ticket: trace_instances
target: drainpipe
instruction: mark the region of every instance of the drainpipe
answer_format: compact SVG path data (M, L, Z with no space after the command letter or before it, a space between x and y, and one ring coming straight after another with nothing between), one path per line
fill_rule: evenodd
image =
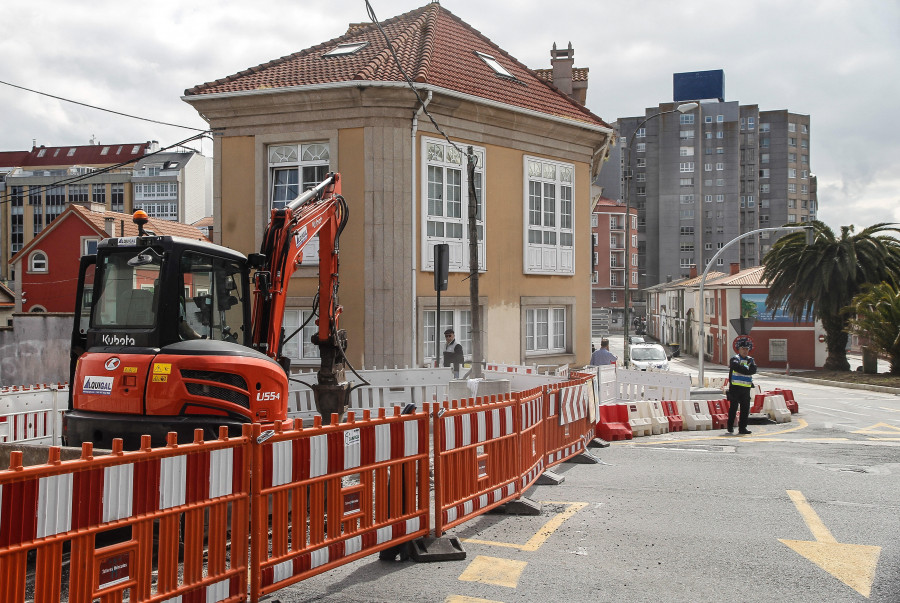
M411 322L412 327L411 340L411 352L410 367L415 369L417 358L417 304L416 300L417 278L417 256L418 252L417 237L417 223L418 219L417 202L417 166L416 137L418 129L418 119L432 99L433 91L428 91L426 99L414 114L412 119L411 134L411 214L411 304L412 313Z

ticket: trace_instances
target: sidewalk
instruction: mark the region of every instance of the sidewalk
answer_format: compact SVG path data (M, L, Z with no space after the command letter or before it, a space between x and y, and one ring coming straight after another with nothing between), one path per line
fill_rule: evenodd
M803 378L803 371L792 371L790 375L785 374L784 369L760 369L758 373L761 377L784 379L791 379L804 382L848 389L855 389L900 395L900 388L895 388L875 385L851 383L839 381L828 381L820 379ZM694 377L698 376L699 370L699 362L696 355L685 355L682 350L681 356L671 358L669 365L671 371L688 374ZM704 376L727 377L729 370L727 366L704 361ZM624 358L624 337L620 335L610 335L610 350L620 358ZM852 371L862 365L862 357L857 354L848 353L847 357ZM879 360L878 367L879 372L885 372L889 370L887 361ZM599 348L599 339L595 342Z

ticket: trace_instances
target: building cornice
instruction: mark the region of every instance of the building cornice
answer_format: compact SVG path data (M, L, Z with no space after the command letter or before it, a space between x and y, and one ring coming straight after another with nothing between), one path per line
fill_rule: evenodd
M332 83L297 86L269 89L211 94L182 96L183 101L194 106L208 100L224 100L266 95L275 95L302 92L312 92L345 89L384 88L398 89L409 87L405 82L366 81L347 81ZM421 92L430 92L465 101L545 120L610 136L614 133L611 128L583 121L567 118L495 101L445 88L427 84L419 84L414 87Z

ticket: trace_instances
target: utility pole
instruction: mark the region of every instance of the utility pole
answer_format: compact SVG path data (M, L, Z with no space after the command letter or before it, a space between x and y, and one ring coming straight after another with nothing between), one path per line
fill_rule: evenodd
M476 378L482 377L482 365L483 359L481 321L478 302L479 296L478 235L477 231L476 212L478 207L475 184L475 165L477 158L474 153L471 145L467 149L468 166L468 183L469 193L468 212L470 287L470 301L472 345L473 344L471 377Z

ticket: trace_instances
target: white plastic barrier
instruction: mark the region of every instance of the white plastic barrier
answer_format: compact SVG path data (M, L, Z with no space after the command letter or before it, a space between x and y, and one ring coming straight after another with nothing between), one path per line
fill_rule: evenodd
M726 381L728 380L728 376L716 376L712 377L707 377L703 380L706 382L705 387L712 389L724 389Z
M485 366L485 371L501 372L505 373L524 374L539 374L538 367L535 365L529 366L486 363Z
M636 401L627 403L626 406L632 431L634 437L647 436L653 434L651 419L643 416L641 411L640 406L650 404L647 402L638 402Z
M558 376L552 374L513 372L505 372L501 370L485 370L483 374L486 379L504 379L510 381L510 388L513 392L526 390L547 385L558 383L568 380L568 377Z
M447 400L449 383L452 378L451 368L406 368L402 369L381 369L359 370L359 377L349 371L346 376L354 386L361 382L360 378L365 379L369 384L353 389L350 397L349 410L357 412L368 410L375 412L379 409L412 403L421 410L425 402L441 402ZM309 419L318 415L312 390L306 385L315 383L317 378L316 371L292 373L289 385L288 404L288 417Z
M791 411L787 408L785 400L782 395L768 395L764 397L762 410L771 420L777 423L792 422Z
M678 400L677 402L679 413L683 418L685 430L712 430L712 418L709 412L707 403L703 400Z
M68 384L5 387L0 390L0 442L25 442L33 444L60 445L62 414L68 407Z
M655 400L638 403L638 409L642 416L650 420L651 432L655 435L664 434L669 432L669 422L665 415L660 402Z
M618 401L641 400L677 400L690 398L690 375L664 371L642 371L619 369L616 371L617 387L617 397Z
M594 374L595 378L593 381L596 399L599 405L610 404L617 404L617 371L615 365L593 366L589 365L581 368L575 369L577 372Z

